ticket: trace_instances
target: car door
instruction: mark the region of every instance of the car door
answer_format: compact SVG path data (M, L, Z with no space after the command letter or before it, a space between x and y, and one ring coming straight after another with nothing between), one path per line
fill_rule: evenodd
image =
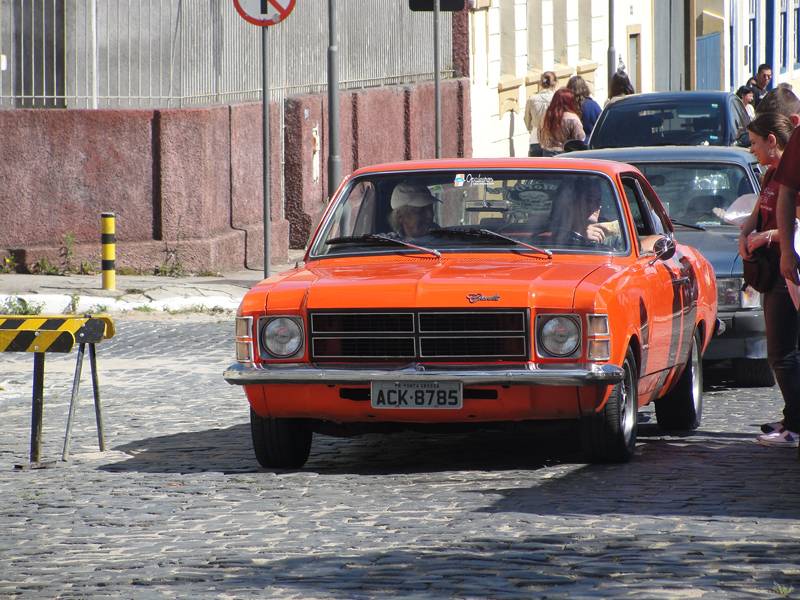
M750 120L740 100L734 96L728 97L728 125L729 129L728 136L731 136L726 145L733 145L746 130L746 127Z
M636 265L643 275L646 284L641 291L640 312L640 334L642 346L640 392L643 396L651 395L662 388L676 365L685 362L693 331L697 296L697 284L688 259L679 252L667 260L658 259L648 247L656 235L672 236L671 226L653 190L639 174L625 173L620 177L635 225L639 248L639 254Z

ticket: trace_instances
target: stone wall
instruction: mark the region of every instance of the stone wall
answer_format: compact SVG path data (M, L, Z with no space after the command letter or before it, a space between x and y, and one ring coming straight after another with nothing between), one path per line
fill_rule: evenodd
M263 268L261 103L209 108L146 110L105 110L19 109L0 112L0 256L12 254L23 272L44 260L53 265L77 267L83 262L100 270L100 213L116 213L117 268L147 271L166 266L196 272ZM278 106L272 106L270 142L271 212L270 246L273 263L286 261L288 247L302 248L327 205L327 98L325 94L289 98L285 103L283 129ZM433 83L362 90L340 93L340 134L343 175L366 164L434 156ZM443 157L471 155L469 123L469 85L467 80L445 80L442 85ZM280 156L280 131L284 131L284 157Z

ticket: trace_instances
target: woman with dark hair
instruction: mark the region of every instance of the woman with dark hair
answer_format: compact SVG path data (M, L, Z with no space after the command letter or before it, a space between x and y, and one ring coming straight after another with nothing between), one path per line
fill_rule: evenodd
M585 133L578 114L579 110L576 103L574 94L568 89L563 88L556 91L544 116L542 125L539 131L539 140L544 156L551 156L564 152L564 144L570 140L581 140L585 139Z
M755 119L754 94L752 88L745 86L741 86L736 92L737 97L741 100L747 113L751 120Z
M602 110L598 103L591 97L591 92L589 87L585 80L579 75L574 75L568 81L567 88L573 92L578 106L581 122L585 133L585 137L584 141L588 143L589 136Z
M627 74L622 70L617 70L611 79L609 90L609 97L606 103L606 105L623 96L636 93Z
M528 156L542 156L542 151L539 142L538 131L540 127L545 113L551 101L557 85L557 77L555 73L551 71L545 71L541 76L539 83L540 88L539 92L528 98L525 109L524 120L526 126L530 134Z
M785 279L779 276L780 250L778 243L776 209L778 193L780 186L773 177L792 132L793 124L789 118L779 113L762 113L747 125L751 142L750 151L767 170L764 175L760 195L752 213L742 224L739 239L739 252L743 259L749 259L757 248L766 247L769 260L773 263L776 276L772 285L764 294L762 303L765 321L768 361L772 369L784 400L783 420L762 425L763 434L757 437L757 443L769 446L797 448L800 437L800 354L798 350L798 336L800 332L799 315L790 296Z

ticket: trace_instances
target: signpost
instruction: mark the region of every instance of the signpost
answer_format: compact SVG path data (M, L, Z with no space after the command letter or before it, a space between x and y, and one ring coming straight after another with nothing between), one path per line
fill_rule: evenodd
M433 35L434 57L434 120L435 142L435 158L441 158L441 121L440 62L439 39L440 27L439 23L440 11L458 11L464 9L464 0L409 0L409 8L413 11L433 11Z
M270 214L269 155L269 86L267 52L267 28L281 22L291 13L295 6L296 0L234 0L234 6L239 14L248 22L254 25L262 27L262 108L263 146L262 151L263 161L263 217L264 239L264 278L269 277L270 257L269 237L271 216Z

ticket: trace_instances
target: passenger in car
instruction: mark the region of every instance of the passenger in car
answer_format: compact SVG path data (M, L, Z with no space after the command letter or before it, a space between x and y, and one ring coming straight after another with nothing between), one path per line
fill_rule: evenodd
M393 230L403 238L417 238L423 236L436 227L434 219L434 204L439 201L430 192L426 186L419 184L403 182L394 187L391 197L391 205L392 211L389 216L389 223Z
M551 206L549 235L555 244L573 244L577 241L586 240L593 243L617 248L621 240L619 220L599 222L602 197L602 187L600 181L593 178L582 178L565 188L560 192Z

